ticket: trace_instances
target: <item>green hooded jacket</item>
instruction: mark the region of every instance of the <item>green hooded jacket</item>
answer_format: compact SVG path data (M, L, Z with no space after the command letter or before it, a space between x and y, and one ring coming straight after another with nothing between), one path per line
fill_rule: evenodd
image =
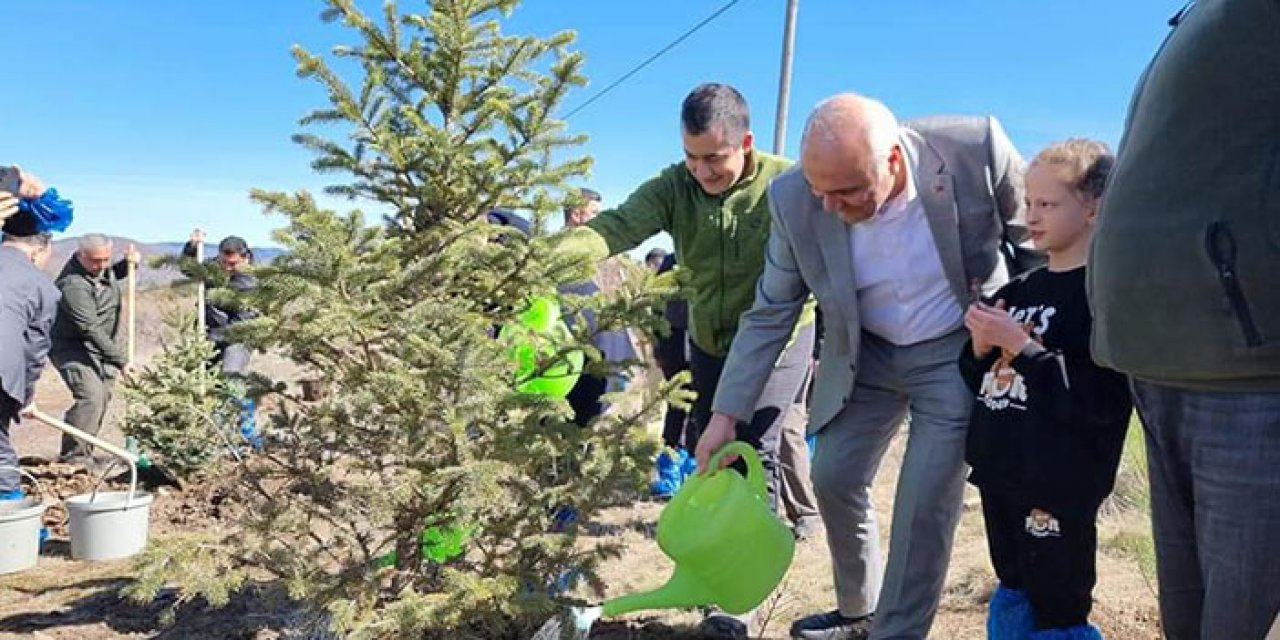
M741 314L753 305L757 280L763 270L766 244L770 233L770 213L766 195L769 182L792 165L788 159L754 150L748 160L748 171L740 181L724 193L708 196L682 162L671 165L640 186L619 207L601 213L584 226L565 232L576 236L570 242L587 244L586 252L600 258L630 250L661 231L672 236L682 275L682 290L689 303L689 331L691 342L707 353L722 357L728 354ZM815 304L811 299L797 326L813 322Z

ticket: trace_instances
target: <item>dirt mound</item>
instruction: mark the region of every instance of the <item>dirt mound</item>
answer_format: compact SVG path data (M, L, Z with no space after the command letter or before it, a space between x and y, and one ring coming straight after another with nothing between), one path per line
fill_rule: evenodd
M84 466L24 458L21 466L39 481L40 491L49 505L43 521L50 532L50 540L56 542L68 542L66 499L73 496L106 491L127 491L129 484L128 472L116 467L110 470L100 469L96 475ZM139 489L155 494L156 498L151 509L151 536L160 535L175 531L208 530L221 525L228 515L224 507L226 494L221 488L204 484L190 484L183 490L158 485L145 470L140 470Z

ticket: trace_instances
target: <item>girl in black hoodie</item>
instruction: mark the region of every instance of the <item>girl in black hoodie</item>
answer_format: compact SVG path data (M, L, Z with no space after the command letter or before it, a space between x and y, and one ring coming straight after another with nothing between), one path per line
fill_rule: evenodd
M1019 276L996 293L993 304L978 300L967 310L965 322L973 337L961 355L960 367L976 398L968 434L966 457L972 468L969 480L979 488L992 561L1000 583L991 601L987 632L992 640L1101 639L1098 629L1088 624L1095 581L1096 517L1101 502L1112 489L1132 407L1127 381L1120 373L1098 366L1090 356L1091 318L1085 291L1085 262L1103 188L1114 158L1102 143L1076 139L1050 146L1035 158L1027 171L1027 222L1031 240L1048 256L1048 265Z

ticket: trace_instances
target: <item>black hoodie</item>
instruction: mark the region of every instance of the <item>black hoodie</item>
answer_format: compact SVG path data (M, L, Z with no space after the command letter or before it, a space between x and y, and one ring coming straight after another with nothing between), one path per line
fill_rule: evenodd
M1020 354L1007 362L998 347L981 360L974 356L971 341L963 350L960 361L963 376L976 397L967 438L966 459L972 467L969 482L984 488L1018 493L1049 512L1103 499L1112 489L1132 407L1127 378L1095 363L1089 353L1091 319L1085 293L1085 267L1063 272L1036 269L1010 282L996 294L1016 320L1024 324L1044 350L1029 356Z

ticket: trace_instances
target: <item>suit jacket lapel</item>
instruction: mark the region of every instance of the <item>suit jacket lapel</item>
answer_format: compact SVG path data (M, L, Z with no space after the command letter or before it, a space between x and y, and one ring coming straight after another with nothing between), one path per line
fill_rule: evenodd
M914 160L917 184L935 244L942 262L942 266L958 302L962 308L968 304L969 290L963 262L953 176L947 169L944 161L932 147L916 133L905 128L903 136L909 159Z
M824 263L827 268L828 278L844 317L851 320L858 318L856 281L855 280L851 253L849 225L835 215L823 210L819 203L815 212L816 220L812 227L814 233L818 234L818 242ZM850 325L850 343L854 345L859 338L860 328Z

